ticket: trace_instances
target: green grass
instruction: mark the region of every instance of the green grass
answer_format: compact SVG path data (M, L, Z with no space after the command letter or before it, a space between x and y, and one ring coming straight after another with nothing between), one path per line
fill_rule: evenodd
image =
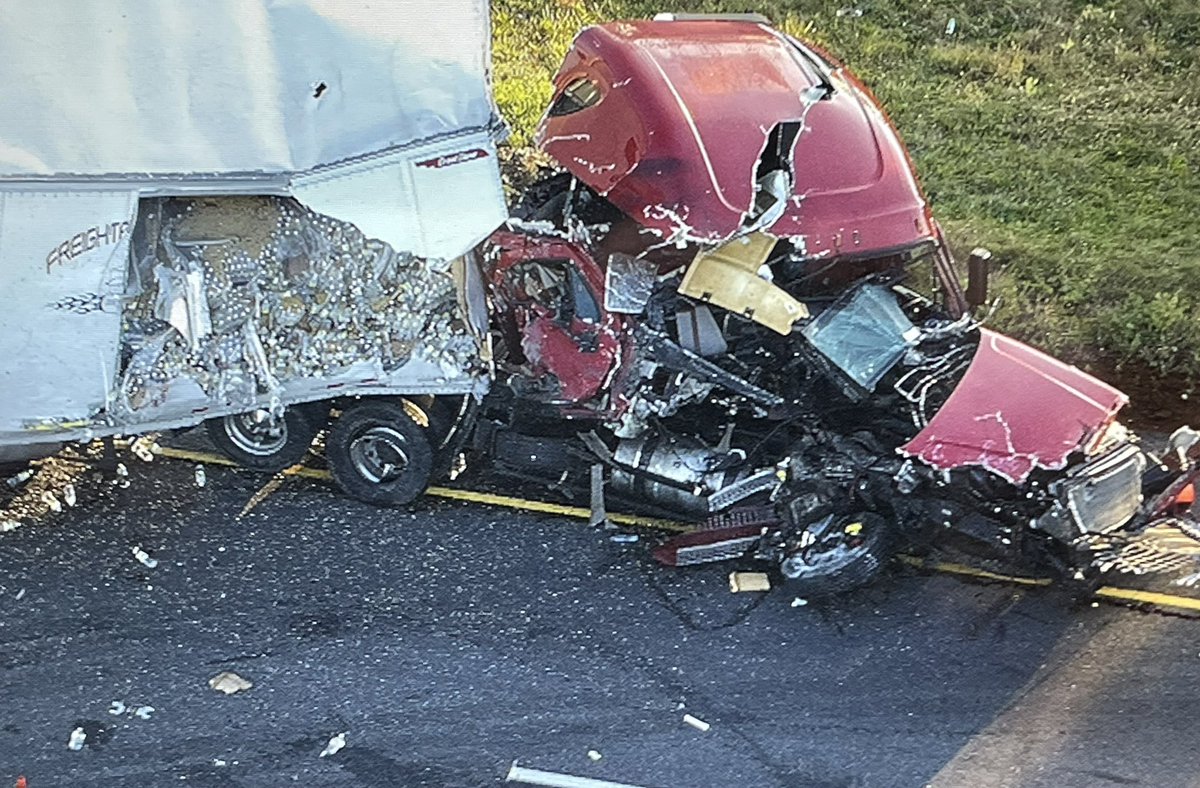
M908 143L935 211L956 250L988 245L1004 267L994 282L1003 302L992 320L1000 328L1080 364L1124 365L1127 374L1152 373L1191 386L1200 380L1200 160L1200 5L1193 0L1111 0L1089 3L1072 0L879 0L875 2L687 1L670 6L636 0L499 0L493 3L497 100L514 129L514 145L526 145L550 95L550 80L575 33L587 23L648 16L658 11L760 11L787 31L817 42L845 61L874 90ZM840 7L860 7L863 16L837 16ZM945 35L951 17L958 31Z

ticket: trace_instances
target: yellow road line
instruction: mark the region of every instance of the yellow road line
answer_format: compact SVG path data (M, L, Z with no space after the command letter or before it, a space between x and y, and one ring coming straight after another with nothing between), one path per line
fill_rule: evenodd
M1152 605L1200 612L1200 599L1169 594L1107 586L1096 589L1095 593L1096 597L1118 601Z
M589 508L563 505L488 493L431 486L426 493L440 498L588 520L591 514ZM1046 578L1026 577L996 573L950 562L929 562L914 556L900 555L899 560L905 564L942 573L995 581L1018 585L1044 587L1053 585L1053 581ZM1182 596L1108 586L1102 586L1094 591L1094 597L1122 603L1150 604L1154 606L1200 612L1200 599ZM693 530L694 526L682 522L624 514L610 513L608 518L614 523L680 533ZM166 447L161 447L161 453L164 457L194 462L236 467L236 463L220 455ZM321 480L332 479L328 471L296 465L285 470L281 474Z
M557 504L469 490L455 489L434 486L427 489L427 495L441 498L588 520L592 514L588 508ZM612 523L676 532L686 532L694 529L694 525L663 519L616 513L611 513L607 516ZM162 447L160 456L194 462L236 467L236 463L220 455L166 447ZM331 480L329 471L296 465L282 471L282 475L297 476L321 480Z
M956 563L927 561L911 555L900 555L896 556L902 563L943 573L993 580L1013 584L1031 586L1047 586L1052 585L1052 580L1045 578L1034 578L996 573Z

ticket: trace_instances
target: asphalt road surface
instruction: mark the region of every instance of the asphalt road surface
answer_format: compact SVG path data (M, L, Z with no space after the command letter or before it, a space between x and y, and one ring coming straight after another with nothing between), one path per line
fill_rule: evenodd
M1200 786L1200 621L1074 600L1061 590L977 583L901 570L870 589L835 603L798 605L784 587L765 594L730 594L727 565L676 571L655 566L646 553L653 534L626 546L576 520L428 499L410 512L379 510L345 499L323 483L291 477L244 518L236 518L265 477L210 466L202 489L186 462L129 460L129 487L81 477L78 505L0 536L0 788L25 775L29 786L488 786L502 783L511 764L645 786ZM213 691L207 681L222 671L233 671L254 685L233 696ZM338 732L347 746L328 757L318 756ZM706 733L683 723L686 712L712 725ZM131 552L138 545L159 563L148 569ZM86 735L82 750L67 748L76 727Z

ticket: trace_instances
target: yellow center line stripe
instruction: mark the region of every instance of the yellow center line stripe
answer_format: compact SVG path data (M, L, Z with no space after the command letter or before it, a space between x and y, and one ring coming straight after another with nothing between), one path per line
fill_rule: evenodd
M429 487L426 494L440 498L588 520L592 514L588 508L564 505L481 492L440 487ZM1047 578L1026 577L997 573L951 562L933 562L909 555L899 555L898 560L912 566L942 573L970 577L1019 585L1044 587L1053 585L1053 581ZM1124 603L1135 603L1200 612L1200 599L1183 596L1109 586L1102 586L1094 591L1094 597ZM618 524L682 533L694 530L694 525L670 520L615 513L609 513L609 520ZM236 463L220 455L161 446L161 457L233 467L237 467ZM297 465L285 470L282 474L321 480L331 480L329 471Z
M1034 578L996 573L961 564L946 562L927 561L915 556L901 554L896 557L900 562L913 566L945 573L999 581L1012 584L1032 586L1047 586L1052 585L1052 580L1045 578Z
M441 498L581 519L589 520L592 512L588 508L550 503L482 492L433 486L427 489L426 494ZM612 523L681 533L694 530L695 526L685 523L664 519L617 513L609 513L608 518ZM220 455L166 447L161 447L161 456L193 462L237 467L236 463ZM329 471L299 466L294 466L283 471L281 474L321 480L331 480Z

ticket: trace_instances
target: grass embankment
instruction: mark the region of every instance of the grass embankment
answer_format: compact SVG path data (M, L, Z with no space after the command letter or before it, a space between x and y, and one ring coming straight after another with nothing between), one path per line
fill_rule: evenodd
M909 145L935 211L957 249L988 245L1005 268L994 282L1003 302L992 321L999 327L1078 364L1123 366L1126 380L1148 373L1169 378L1176 389L1200 382L1200 41L1200 6L1193 0L1109 0L1090 4L1073 0L880 0L876 2L686 1L670 6L635 0L499 0L493 3L497 100L515 130L514 145L525 145L549 98L551 77L576 31L588 23L654 15L658 11L760 11L786 31L817 42L850 65L878 95Z

